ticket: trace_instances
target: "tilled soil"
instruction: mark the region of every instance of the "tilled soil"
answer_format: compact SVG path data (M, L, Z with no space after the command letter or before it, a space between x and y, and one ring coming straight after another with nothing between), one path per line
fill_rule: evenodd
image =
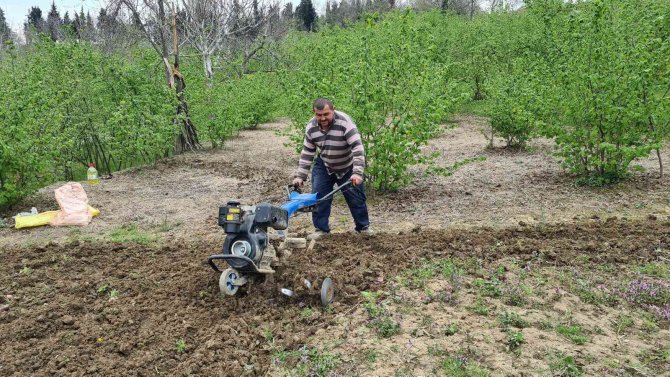
M102 214L83 228L50 227L22 230L0 227L0 297L0 376L51 375L214 375L229 376L273 374L271 356L280 350L294 350L309 343L308 338L321 329L336 329L338 320L354 312L363 291L381 290L394 276L426 258L475 257L484 265L511 255L545 264L606 263L624 266L668 259L670 200L667 189L670 177L657 178L657 163L652 157L637 162L648 170L617 186L599 189L578 187L551 155L552 144L534 140L529 151L515 152L500 148L486 149L486 140L479 131L487 126L484 118L460 117L455 128L445 127L444 134L427 145L426 152L442 151L438 166L447 167L466 158L485 157L447 176L425 175L425 166L411 168L418 178L414 184L395 193L369 195L370 217L377 234L367 239L353 235L351 218L340 195L336 198L331 219L334 234L318 242L312 250L294 250L287 264L264 283L254 284L234 298L219 296L218 275L205 263L208 256L220 250L224 236L216 221L218 207L234 197L246 204L285 201L284 185L288 183L299 157L281 134L287 122L269 124L240 134L222 149L181 155L145 168L121 172L95 186L85 185L90 201ZM47 187L1 215L6 219L35 205L40 211L56 209L53 191L59 183ZM327 311L320 307L317 288L324 277L331 277L337 286L336 301ZM303 214L291 219L290 236L301 236L311 231L310 216ZM113 233L128 226L128 234L157 236L157 240L113 242ZM280 288L292 288L296 295L290 298L280 294ZM302 280L309 279L316 288L307 289ZM300 315L310 307L314 315Z
M274 277L253 285L233 298L219 296L218 275L206 264L206 258L220 247L220 243L203 240L148 246L129 244L78 242L48 245L31 249L19 247L5 250L0 268L0 340L4 348L0 358L0 375L14 376L35 375L218 375L223 376L264 375L270 366L272 352L281 349L291 350L301 346L319 329L333 325L339 316L347 316L359 300L361 291L382 289L386 278L427 258L475 257L485 264L510 255L551 265L582 263L636 264L665 258L670 244L670 222L647 220L639 222L612 220L550 226L521 227L499 230L488 228L408 231L398 235L381 234L353 240L350 234L336 234L320 240L312 250L294 250L287 266L279 268ZM332 277L337 287L336 301L328 311L319 307L317 290L305 288L303 278L318 284L326 276ZM298 313L309 306L317 313L307 318ZM296 294L289 298L280 293L280 288L292 288Z

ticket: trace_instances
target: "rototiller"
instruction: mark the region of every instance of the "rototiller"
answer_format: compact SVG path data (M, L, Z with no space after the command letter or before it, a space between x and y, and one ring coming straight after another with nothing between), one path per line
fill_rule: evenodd
M261 203L254 206L241 206L239 201L235 200L228 201L226 206L219 208L218 224L224 229L226 235L221 254L212 255L208 259L210 266L216 271L221 273L219 284L220 291L226 295L235 295L240 287L250 282L264 279L267 275L275 272L273 266L279 265L279 259L268 235L268 228L272 228L285 235L285 231L288 227L290 217L300 212L311 212L318 204L351 185L351 181L347 181L317 201L317 193L302 194L297 186L287 185L288 201L279 207L268 203ZM328 305L332 300L335 293L331 278L325 278L322 283L320 292L323 305ZM230 267L220 270L216 262L223 259ZM291 290L281 290L286 294L291 294ZM309 281L305 281L305 285L311 285Z

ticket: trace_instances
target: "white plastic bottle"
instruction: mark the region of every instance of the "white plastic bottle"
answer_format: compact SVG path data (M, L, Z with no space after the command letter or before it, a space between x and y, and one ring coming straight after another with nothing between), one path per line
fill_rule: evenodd
M87 171L87 182L92 185L98 184L99 182L98 172L96 168L95 167L95 163L91 162Z

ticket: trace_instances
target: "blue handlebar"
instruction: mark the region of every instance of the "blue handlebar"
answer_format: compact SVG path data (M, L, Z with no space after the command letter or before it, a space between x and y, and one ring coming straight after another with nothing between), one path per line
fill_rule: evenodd
M296 212L300 209L306 207L317 204L316 193L305 194L301 194L294 191L289 194L289 201L283 204L281 207L287 210L289 218Z
M317 193L302 194L296 191L290 191L288 196L289 200L288 202L284 203L281 207L287 210L289 218L294 214L294 213L303 208L312 206L320 203L321 201L329 199L332 196L337 192L350 185L351 185L351 181L347 181L347 182L339 186L335 189L321 198L317 200Z

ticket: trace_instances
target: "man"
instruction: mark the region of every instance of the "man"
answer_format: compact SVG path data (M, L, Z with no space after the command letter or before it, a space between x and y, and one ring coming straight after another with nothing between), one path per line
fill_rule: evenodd
M333 190L335 185L339 186L350 180L353 185L342 190L344 196L353 218L356 232L367 235L371 234L364 190L363 175L365 163L364 148L357 127L348 115L340 111L336 111L331 101L324 98L319 98L313 102L314 117L307 123L298 169L294 176L293 185L302 185L307 178L313 161L314 165L311 178L312 186L312 193L317 192L317 200ZM317 229L306 238L311 239L317 239L330 232L329 221L332 202L331 198L319 204L312 214L313 225Z

